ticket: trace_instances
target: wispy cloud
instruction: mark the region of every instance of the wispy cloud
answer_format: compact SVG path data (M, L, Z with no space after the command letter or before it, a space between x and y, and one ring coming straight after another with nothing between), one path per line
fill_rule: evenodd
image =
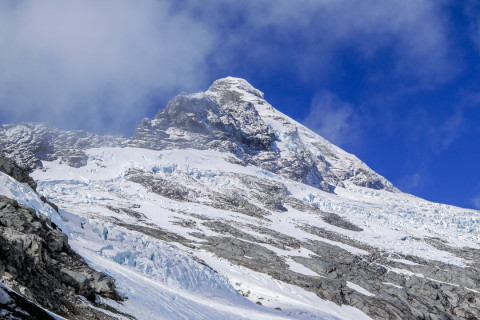
M343 101L331 92L324 90L316 95L312 102L308 116L304 120L305 125L319 134L326 139L335 144L340 146L357 141L361 133L360 127L358 122L358 118L354 113L354 109L352 105Z
M471 199L471 203L474 207L475 209L479 209L480 211L480 195L478 195L476 196Z
M429 83L435 83L448 79L455 74L458 66L450 41L447 19L443 4L438 1L426 1L404 0L382 2L371 0L344 0L332 1L300 0L296 1L280 0L274 2L266 0L245 0L232 5L232 2L194 2L195 10L202 17L208 17L210 23L219 26L218 30L224 30L224 45L218 49L222 52L230 53L231 59L238 59L237 53L247 60L261 70L280 65L304 76L308 82L332 72L337 72L338 64L331 64L337 57L338 51L347 49L358 58L373 62L379 59L390 60L389 71L399 76L410 76ZM234 20L234 30L228 27ZM236 51L229 51L234 47Z
M476 47L479 52L480 50L480 5L478 1L472 0L466 0L464 3L464 13L468 18L470 25L469 24L470 33L469 35L471 40Z
M419 145L420 148L422 144L425 152L436 155L448 149L460 136L465 127L465 120L462 109L460 107L448 116L441 119L435 119L428 113L421 109L417 110L411 114L404 129L408 135L405 136Z
M398 183L398 187L405 192L413 193L423 188L426 183L425 179L427 179L425 175L419 171L418 171L407 175L400 179L399 179Z

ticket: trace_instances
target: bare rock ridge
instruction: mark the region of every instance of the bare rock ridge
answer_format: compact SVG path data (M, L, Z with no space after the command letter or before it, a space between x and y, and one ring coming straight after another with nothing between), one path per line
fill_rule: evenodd
M40 124L32 123L23 123L19 125L4 125L0 127L0 149L6 155L12 158L24 168L31 169L42 167L42 160L53 160L60 159L75 167L85 166L87 159L84 149L108 146L129 146L147 148L156 150L193 148L198 149L212 149L231 153L235 162L254 165L297 181L328 191L343 185L343 181L350 181L357 185L391 191L398 191L390 182L370 169L367 165L354 156L333 145L307 128L273 108L264 98L263 93L256 89L243 79L228 77L214 82L207 91L190 94L182 94L172 99L164 109L160 110L153 119L144 119L137 127L132 137L127 139L111 136L101 136L81 131L64 131Z

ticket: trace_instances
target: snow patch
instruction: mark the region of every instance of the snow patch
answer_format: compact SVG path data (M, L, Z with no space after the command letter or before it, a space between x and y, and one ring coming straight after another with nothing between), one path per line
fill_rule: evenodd
M354 283L347 281L347 286L352 289L364 295L369 296L376 296L362 287Z

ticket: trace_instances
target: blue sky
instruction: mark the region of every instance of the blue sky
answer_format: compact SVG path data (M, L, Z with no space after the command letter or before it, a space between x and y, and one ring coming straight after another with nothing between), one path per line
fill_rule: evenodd
M478 167L480 151L480 6L474 1L411 0L387 1L359 0L339 0L153 1L88 0L72 2L47 0L42 2L24 1L2 1L0 7L0 122L41 121L66 129L81 129L103 133L118 133L128 136L143 117L151 117L177 93L205 90L214 79L230 75L244 78L264 92L267 100L276 108L313 129L331 141L357 156L404 191L435 201L480 209L480 171Z

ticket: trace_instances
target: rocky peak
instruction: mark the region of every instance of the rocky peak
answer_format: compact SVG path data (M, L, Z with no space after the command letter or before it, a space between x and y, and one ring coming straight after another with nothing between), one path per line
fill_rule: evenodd
M219 79L213 82L213 83L210 87L207 92L216 93L223 93L232 92L236 91L240 93L247 93L255 96L261 99L264 99L264 93L254 87L244 79L232 77L227 77L225 78Z
M258 99L263 99L263 94L254 88L244 80L231 77L215 81L208 91L191 94L181 94L170 101L166 107L158 112L153 120L145 119L137 128L133 137L130 142L131 145L158 149L168 148L170 149L181 148L215 149L232 153L241 158L248 157L261 151L272 151L275 135L273 131L264 123L254 105Z

